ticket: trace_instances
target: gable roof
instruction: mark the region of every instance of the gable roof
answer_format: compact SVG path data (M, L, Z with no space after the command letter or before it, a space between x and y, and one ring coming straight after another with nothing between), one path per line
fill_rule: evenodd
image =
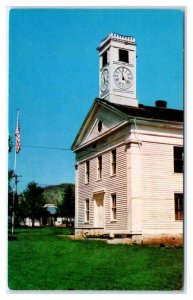
M155 120L159 120L171 122L176 122L183 123L183 116L184 118L183 110L179 110L155 106L155 107L143 105L141 104L137 107L119 104L112 103L104 99L98 98L96 98L87 115L74 141L71 147L73 151L78 142L82 137L85 133L85 129L86 125L90 120L93 116L99 106L105 107L111 111L113 111L122 116L125 121L129 119L131 117L144 119Z
M141 104L137 107L122 105L115 104L108 101L104 99L101 99L97 98L98 100L99 101L107 104L115 108L128 116L138 117L156 120L174 121L177 122L183 122L183 118L184 114L183 115L183 110L179 110L167 108L159 107L155 107L143 105Z

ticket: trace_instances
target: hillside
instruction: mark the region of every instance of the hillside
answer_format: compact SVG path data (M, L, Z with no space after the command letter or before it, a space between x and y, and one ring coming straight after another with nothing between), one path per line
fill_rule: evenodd
M70 185L74 187L76 186L73 184L63 183L65 184L56 185L52 185L45 187L44 194L45 199L47 204L57 204L61 202L63 198L64 194L64 192L67 186Z

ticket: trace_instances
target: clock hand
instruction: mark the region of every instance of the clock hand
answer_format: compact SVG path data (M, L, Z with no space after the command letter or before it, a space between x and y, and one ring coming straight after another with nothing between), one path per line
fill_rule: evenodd
M126 80L123 74L123 69L122 71L122 80L126 81Z
M121 72L122 76L122 80L125 80L123 74L123 68L122 70L122 74Z

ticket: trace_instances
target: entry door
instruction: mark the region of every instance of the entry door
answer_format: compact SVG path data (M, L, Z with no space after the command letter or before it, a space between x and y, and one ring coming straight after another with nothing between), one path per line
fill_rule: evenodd
M104 225L104 195L102 194L98 195L96 195L95 198L95 204L94 221L95 221L94 224L95 227L102 227L103 229Z

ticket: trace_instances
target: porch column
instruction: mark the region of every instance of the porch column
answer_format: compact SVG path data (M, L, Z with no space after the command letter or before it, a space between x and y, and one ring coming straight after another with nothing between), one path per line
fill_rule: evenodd
M76 229L78 226L78 195L79 185L78 187L79 183L79 175L78 164L76 164L75 167L75 220L74 225Z

